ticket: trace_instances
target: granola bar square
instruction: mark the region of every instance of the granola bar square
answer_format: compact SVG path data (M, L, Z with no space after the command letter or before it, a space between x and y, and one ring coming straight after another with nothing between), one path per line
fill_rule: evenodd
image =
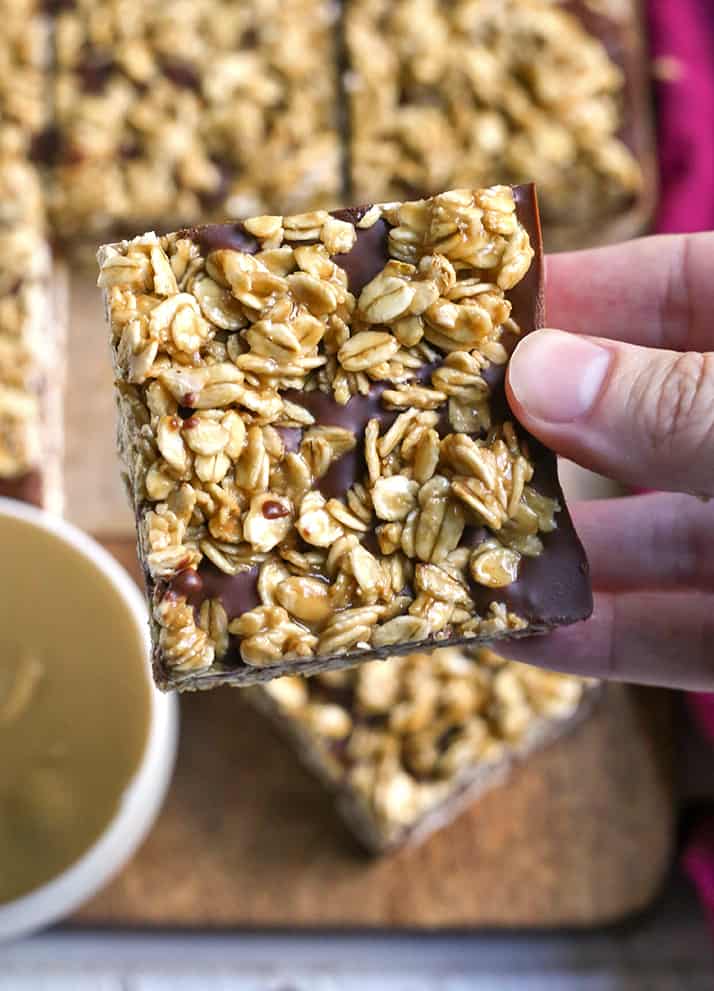
M572 730L587 715L598 693L597 683L569 675L558 674L508 660L483 647L472 655L450 646L433 652L394 657L386 663L372 661L346 671L335 671L304 678L288 676L246 690L246 696L292 744L298 756L335 795L336 810L367 849L377 854L420 842L449 823L484 792L506 781L516 763Z
M338 201L341 180L336 106L335 9L330 0L187 0L167 4L157 0L75 0L62 6L55 19L54 127L52 217L63 238L92 239L158 226L165 229L209 216L242 216L274 210L294 211Z
M289 216L262 216L237 223L190 228L161 237L151 234L101 248L99 285L105 290L120 413L120 448L137 520L139 547L152 608L155 676L161 687L181 689L256 682L293 672L307 674L411 650L533 633L585 618L593 608L585 557L564 504L553 455L525 433L509 412L504 389L505 366L518 338L543 323L542 252L534 187L498 187L449 191L426 200Z
M346 87L350 116L349 160L353 196L358 200L402 198L467 184L536 181L548 245L566 242L581 247L617 218L638 208L638 199L651 196L645 185L655 183L648 174L643 180L643 161L653 145L648 130L649 86L644 69L645 55L637 46L643 33L632 0L596 6L593 0L546 2L542 0L428 0L348 0L345 9Z

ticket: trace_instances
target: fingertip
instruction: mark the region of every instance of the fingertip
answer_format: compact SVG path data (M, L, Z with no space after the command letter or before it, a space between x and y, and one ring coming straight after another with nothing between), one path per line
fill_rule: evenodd
M559 672L584 677L602 676L606 656L605 643L609 634L607 614L601 601L596 604L595 613L591 619L555 629L546 634L514 639L505 644L500 652L508 659Z
M507 371L506 384L508 399L520 419L529 424L562 425L583 419L595 405L606 380L611 360L611 352L598 341L554 329L546 328L532 332L520 341L512 354Z

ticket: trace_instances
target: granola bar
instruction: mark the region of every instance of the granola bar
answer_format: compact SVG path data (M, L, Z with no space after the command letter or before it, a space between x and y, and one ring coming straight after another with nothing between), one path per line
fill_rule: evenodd
M63 312L62 283L59 273L52 271L51 254L42 224L42 202L39 181L34 168L25 162L12 157L0 161L0 496L16 498L60 512L62 503L61 472L62 424L61 412Z
M54 225L64 238L120 234L160 224L164 229L210 215L223 217L242 216L273 210L296 211L319 201L322 206L339 199L340 179L339 144L336 129L336 83L333 22L336 16L331 0L182 0L169 4L155 0L72 0L62 4L55 23L54 133L49 155L55 162L51 200Z
M654 205L654 158L646 65L636 0L596 8L585 0L563 3L544 0L348 0L345 19L350 115L350 172L353 195L358 201L422 196L446 187L501 181L537 183L548 250L633 235L643 228Z
M155 678L161 687L182 689L263 681L287 673L311 673L415 649L537 632L585 618L593 608L585 557L571 523L557 479L555 457L515 424L505 401L505 365L518 337L542 324L542 254L534 187L498 187L442 193L428 200L196 227L161 237L150 234L99 249L100 284L105 290L120 413L120 448L136 514L140 553L152 606Z
M557 674L507 660L485 648L470 656L451 646L429 654L413 654L390 659L388 663L369 662L348 671L335 671L305 679L291 675L246 690L246 695L294 746L298 755L336 796L336 807L361 842L375 854L420 841L449 822L487 790L506 781L515 761L567 733L585 716L595 696L597 684L576 677Z

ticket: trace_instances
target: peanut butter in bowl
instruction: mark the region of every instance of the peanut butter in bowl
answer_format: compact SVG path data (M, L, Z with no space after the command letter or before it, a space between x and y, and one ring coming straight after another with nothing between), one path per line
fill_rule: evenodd
M8 500L0 500L0 545L3 549L3 578L0 599L0 915L0 936L6 935L6 922L15 909L69 878L73 869L87 876L66 905L57 902L50 915L55 918L88 896L130 854L159 807L173 758L175 712L168 700L154 692L148 671L146 617L139 595L128 577L94 541L68 525ZM118 858L106 845L122 816L126 819L119 838L124 853ZM43 914L24 921L32 928L49 919ZM145 793L139 810L136 792L140 782ZM87 861L94 858L94 865L87 875ZM154 767L148 782L147 765Z

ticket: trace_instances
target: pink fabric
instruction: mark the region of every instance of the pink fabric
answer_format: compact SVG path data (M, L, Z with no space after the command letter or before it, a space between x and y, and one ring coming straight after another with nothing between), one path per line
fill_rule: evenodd
M683 855L682 862L686 872L698 891L699 897L713 933L714 931L714 819L709 817L695 826Z
M699 731L714 745L714 695L705 693L696 694L692 693L688 698L689 706Z
M661 175L661 192L657 223L657 231L673 233L714 229L714 0L649 0L649 30L652 55L656 58L674 59L680 68L679 78L657 84L659 155Z
M661 177L661 192L656 228L660 232L675 233L714 229L714 0L649 0L648 12L651 50L654 57L674 59L680 70L673 80L658 83L656 88L658 117L658 147ZM683 858L683 866L696 887L714 933L714 818L698 823L691 836ZM693 718L702 734L714 745L714 694L690 694L688 701Z
M682 858L682 864L688 876L695 886L714 935L714 817L708 816L696 824L690 836ZM701 734L714 746L714 695L703 693L691 693L688 697L688 705L694 721Z

